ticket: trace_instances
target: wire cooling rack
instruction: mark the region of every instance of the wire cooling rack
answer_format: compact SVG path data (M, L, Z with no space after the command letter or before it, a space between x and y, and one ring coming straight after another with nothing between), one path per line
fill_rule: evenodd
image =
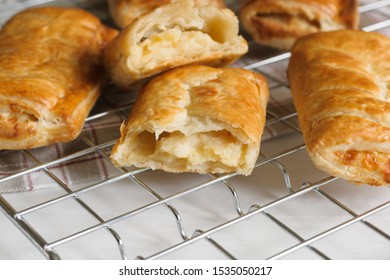
M9 156L23 159L28 163L24 169L0 178L0 186L11 184L29 184L27 177L37 184L47 179L52 182L51 187L32 191L4 193L0 195L0 210L5 215L0 215L0 259L33 259L37 258L58 259L390 259L390 189L381 187L357 186L336 178L331 177L315 169L306 153L303 140L294 111L277 108L268 108L266 129L271 131L273 126L285 127L288 133L262 141L262 151L252 175L246 177L233 174L224 175L172 174L144 169L114 168L109 160L109 153L118 136L117 133L108 133L103 141L97 142L87 128L98 126L100 121L118 119L111 131L118 131L120 121L125 120L132 105L127 93L119 93L109 86L88 119L83 132L77 140L76 149L43 158L36 150L15 151L11 153L0 152L0 161ZM288 82L285 73L290 54L262 48L251 42L250 51L239 63L245 68L260 72L268 78L272 97L289 93ZM367 31L387 32L390 26L389 14L390 1L362 1L360 8L362 28ZM66 178L60 174L61 166L83 160L87 157L96 161L105 174L104 178L99 177L91 184L81 176L92 176L90 171L69 169ZM78 178L80 184L74 184L68 178Z

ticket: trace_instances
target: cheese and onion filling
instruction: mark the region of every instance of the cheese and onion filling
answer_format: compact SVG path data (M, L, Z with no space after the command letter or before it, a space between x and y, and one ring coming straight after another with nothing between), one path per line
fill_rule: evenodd
M190 58L200 56L204 53L206 47L215 46L219 45L211 39L212 38L197 31L191 31L183 32L178 29L169 29L144 40L138 47L133 50L134 56L132 56L135 65L143 61L143 67L152 69L164 63L173 61L178 58L182 59L186 57Z
M231 167L232 169L238 166L244 167L246 158L247 145L243 144L229 132L225 130L217 131L200 132L188 135L185 135L177 131L171 133L163 132L157 140L154 133L147 132L143 132L136 136L134 149L131 154L133 160L142 164L146 161L164 165L170 165L176 168L181 167L194 167L202 165L206 165L224 169Z
M157 25L150 28L140 40L139 43L132 48L132 54L129 58L128 64L138 65L141 63L143 68L152 69L160 65L177 60L188 59L196 59L204 57L207 52L212 52L220 53L225 52L227 48L231 48L231 43L235 49L235 44L240 42L237 37L237 29L236 22L229 17L227 17L220 13L213 14L205 9L202 11L203 23L192 26L168 25Z

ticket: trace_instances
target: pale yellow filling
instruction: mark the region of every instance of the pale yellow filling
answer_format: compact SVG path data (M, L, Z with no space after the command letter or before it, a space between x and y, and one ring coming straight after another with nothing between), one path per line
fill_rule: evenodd
M186 31L184 32L178 29L169 29L156 34L155 34L141 42L138 47L133 50L134 55L132 57L135 64L143 62L143 67L148 68L153 68L165 63L179 59L185 58L186 56L191 57L202 56L206 48L209 49L218 46L218 43L216 42L208 35L199 31Z
M186 136L180 132L166 133L162 133L157 141L154 134L148 132L144 132L137 136L137 146L132 157L137 161L151 160L162 163L170 163L179 160L178 164L184 164L194 166L199 166L203 164L218 164L222 167L230 167L239 166L245 164L245 157L247 146L243 144L239 141L227 131L213 131L211 132L201 132L192 134Z

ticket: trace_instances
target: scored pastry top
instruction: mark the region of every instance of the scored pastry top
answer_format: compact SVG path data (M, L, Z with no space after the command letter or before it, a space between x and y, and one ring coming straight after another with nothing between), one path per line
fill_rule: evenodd
M390 61L390 39L382 34L353 30L336 31L319 33L302 38L294 45L288 69L288 75L294 102L309 154L317 166L331 174L351 181L376 185L390 185Z
M322 31L327 31L343 29L357 29L359 23L358 0L252 0L243 4L240 10L240 16L243 26L254 39L258 43L282 49L289 50L297 39L306 35Z
M97 17L81 9L56 7L40 7L28 9L17 14L4 24L0 32L0 149L15 149L30 148L49 144L56 142L73 140L77 136L81 129L86 117L97 98L106 76L101 59L102 50L111 39L117 35L117 31L103 25Z

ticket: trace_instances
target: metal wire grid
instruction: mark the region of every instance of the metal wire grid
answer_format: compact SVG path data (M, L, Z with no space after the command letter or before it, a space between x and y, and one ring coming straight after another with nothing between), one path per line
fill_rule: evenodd
M164 194L161 187L152 185L147 178L155 172L159 178L163 174L145 169L136 169L120 168L109 179L75 189L59 178L50 167L94 153L100 155L105 161L109 162L108 156L116 138L101 144L97 144L83 133L78 140L84 143L86 147L68 155L46 162L42 161L31 150L19 151L36 164L33 167L0 179L1 184L38 171L42 171L53 180L65 193L18 210L7 194L0 195L0 209L16 228L24 234L47 259L61 259L60 248L69 243L80 240L94 242L94 233L102 230L107 232L115 242L119 259L162 259L174 253L204 241L220 253L220 258L233 259L245 259L249 256L237 256L234 251L221 237L232 228L238 226L245 232L245 223L251 219L263 216L287 236L296 241L276 250L261 259L278 259L286 257L302 249L308 249L316 259L333 259L321 247L318 242L353 225L360 224L380 237L388 247L390 239L389 224L379 225L367 219L384 210L390 206L390 200L386 200L382 203L376 204L361 212L355 211L325 189L332 183L339 180L325 175L313 182L302 181L298 188L283 160L294 154L305 152L305 146L303 141L291 147L280 149L270 154L261 153L255 168L255 172L269 166L276 168L278 176L275 180L284 190L278 189L277 194L271 194L273 198L262 204L258 202L250 204L246 212L240 197L241 185L235 180L238 176L231 174L221 176L213 175L197 177L194 183L172 193ZM136 252L129 252L128 240L132 236L125 235L116 229L116 225L122 222L128 222L145 213L152 215L154 210L162 207L172 216L179 238L145 255L141 255ZM290 202L297 203L308 194L314 195L333 205L346 214L345 219L334 225L329 226L314 234L309 235L301 232L273 213L281 205L288 206ZM217 184L227 190L232 201L229 211L236 213L204 229L197 227L189 230L182 213L177 206L180 200L186 200L202 192L212 198ZM49 238L45 236L46 230L35 226L29 216L33 215L38 216L46 209L54 207L69 200L76 202L81 209L92 217L94 221L89 225L73 231L68 234ZM85 195L102 189L106 191L118 182L124 182L130 190L136 186L152 199L133 206L120 213L107 218L85 199ZM260 72L269 78L271 93L282 88L288 90L288 84L285 79L270 74L265 68L276 64L287 65L289 53L279 53L271 57L246 65L245 68ZM117 103L107 95L102 96L103 109L92 114L87 120L87 124L114 114L126 119L132 103L117 108L111 105ZM296 123L296 113L280 114L269 109L266 127L279 123L289 127L295 134L300 134L300 130ZM390 5L390 1L378 1L361 5L360 10L363 18L365 13L375 12L387 16L381 8ZM390 26L390 20L382 20L363 27L368 31L380 30ZM140 228L140 232L146 232L149 228ZM243 250L251 251L253 247L249 246ZM227 235L231 238L242 237ZM202 257L208 259L207 254ZM271 247L276 244L267 244ZM320 217L318 223L322 222Z

